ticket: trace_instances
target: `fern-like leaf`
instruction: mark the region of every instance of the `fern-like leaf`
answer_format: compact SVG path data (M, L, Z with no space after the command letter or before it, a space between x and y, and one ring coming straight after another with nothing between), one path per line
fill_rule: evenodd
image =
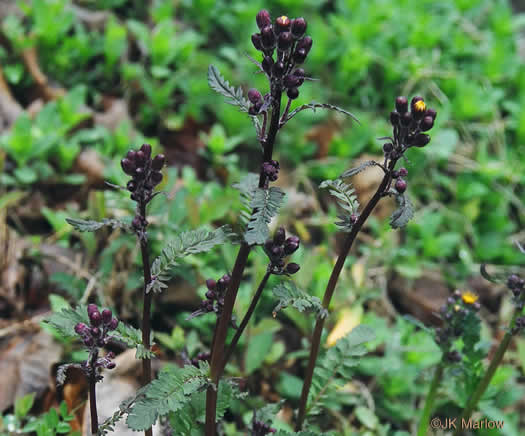
M105 226L109 226L113 228L121 228L130 232L131 228L130 224L117 219L103 219L102 221L86 220L71 218L66 218L66 221L78 231L81 232L92 232L96 231Z
M193 395L202 390L208 385L209 365L205 362L200 362L199 368L192 365L188 365L183 368L169 366L162 370L157 379L148 384L144 391L144 396L135 403L128 415L126 422L131 429L137 431L142 431L147 429L154 425L158 417L166 415L172 412L176 412L180 410L191 401Z
M351 378L353 368L358 362L358 358L367 353L367 350L364 344L373 340L376 336L370 327L363 325L359 325L344 337L338 340L335 346L331 347L320 360L315 370L309 397L309 402L307 413L311 415L320 413L322 406L327 398Z
M236 88L230 85L230 83L224 78L216 67L210 64L208 71L208 81L209 85L212 89L226 98L226 102L239 107L243 112L247 112L250 105L249 101L244 97L242 89L240 87Z
M271 187L268 189L257 188L250 203L250 208L254 211L247 226L247 230L245 234L245 240L249 245L262 244L268 239L269 235L268 225L273 217L276 215L283 202L285 194L279 187Z
M113 338L118 341L122 342L130 348L135 348L136 350L135 359L155 358L155 354L151 350L147 350L144 346L142 340L142 334L141 330L137 329L122 322L121 321L118 325L117 329L109 333L109 336ZM150 339L150 343L152 342L153 334Z
M250 220L252 211L251 206L252 201L256 191L258 187L259 179L259 175L254 173L249 173L241 179L238 183L233 184L234 188L240 191L242 206L243 204L243 209L241 212L241 219L246 226Z
M339 206L344 212L337 217L341 220L335 223L338 226L343 230L347 232L351 230L353 223L351 218L354 213L356 215L359 205L355 192L351 185L346 183L340 179L334 180L325 180L320 184L320 188L328 189L331 195L335 197Z
M146 385L145 387L141 388L136 392L135 396L128 398L119 405L119 409L114 414L99 425L98 432L98 436L103 436L109 433L113 433L115 430L115 426L123 417L131 412L133 406L136 402L144 397L144 392L147 387Z
M359 120L351 113L337 106L325 103L310 102L312 103L302 105L297 108L288 114L285 122L289 121L292 118L301 111L309 109L315 111L320 108L321 109L327 109L336 111L344 114L350 117L359 124Z
M345 171L343 174L341 174L340 178L345 178L354 176L370 167L375 166L381 166L378 162L371 160L362 163L358 166Z
M275 317L279 311L290 306L301 312L309 311L316 312L318 317L325 317L327 313L326 309L323 307L319 298L310 295L296 287L295 283L290 281L285 283L279 283L272 291L274 295L279 301L278 305L273 309L273 316Z
M398 207L392 214L390 218L390 224L393 229L403 228L414 216L414 209L412 204L407 196L403 194L397 194L396 199Z
M86 324L90 324L87 312L87 307L83 305L78 305L75 309L69 308L65 308L58 312L53 312L50 316L43 320L44 323L50 325L54 328L59 331L62 336L66 338L73 338L78 336L75 330L76 324L81 322Z
M210 251L214 247L223 243L231 237L232 233L229 226L223 226L214 230L200 229L184 232L177 236L175 240L167 245L162 251L160 256L155 259L151 267L152 279L145 292L160 292L167 287L166 283L171 277L171 271L178 263L180 259L188 255Z

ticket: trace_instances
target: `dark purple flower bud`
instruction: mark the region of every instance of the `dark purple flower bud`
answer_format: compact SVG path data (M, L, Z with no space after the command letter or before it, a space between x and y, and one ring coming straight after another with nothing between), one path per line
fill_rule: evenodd
M425 116L422 120L420 124L420 127L422 131L427 131L431 129L433 127L434 121L431 116Z
M397 126L399 124L400 120L400 116L399 112L396 111L392 111L390 114L390 121L393 126Z
M269 240L266 240L263 247L265 251L267 254L271 254L274 244L272 239L267 239Z
M108 329L111 330L115 330L118 326L119 322L118 319L114 318L112 318L108 326Z
M130 180L127 184L126 186L127 188L130 192L134 192L136 188L136 185L134 181L132 180Z
M288 17L283 15L283 16L276 18L274 27L276 34L279 34L283 32L287 32L290 30L291 26L291 21Z
M268 74L270 74L273 66L274 62L273 58L271 56L267 56L263 59L262 63L262 67L264 71Z
M257 50L261 51L263 49L262 44L261 35L258 33L253 33L251 37L252 43L256 49Z
M121 166L124 172L129 175L133 175L133 174L135 167L134 162L133 162L126 158L125 158L121 160Z
M299 243L293 240L288 239L285 243L284 247L284 251L285 255L290 255L296 251L299 247Z
M210 290L215 290L217 285L217 282L213 279L207 279L206 281L206 285L209 291Z
M271 250L271 257L275 259L282 258L284 254L283 248L280 246L276 246L274 245Z
M300 266L296 263L291 263L287 264L285 269L286 273L290 274L294 274L298 272L300 268Z
M205 295L207 299L212 300L214 299L216 295L214 291L208 290L210 291L207 291Z
M108 324L110 323L112 318L112 314L111 310L107 309L104 309L101 313L103 322L107 325Z
M204 309L208 312L212 312L214 308L213 305L213 301L207 300L206 303L206 309Z
M394 170L392 173L392 177L393 179L397 179L399 176L399 174L397 170Z
M406 191L407 186L407 182L404 180L400 178L396 181L395 185L395 189L400 193L402 193Z
M102 322L102 317L99 311L98 310L93 312L89 315L89 317L90 321L93 326L99 326Z
M144 176L144 168L142 167L137 167L135 171L135 175L138 179L142 179Z
M126 156L130 161L134 162L136 159L136 153L138 153L134 150L129 150Z
M88 327L84 323L80 322L75 325L75 332L80 335L86 334L87 332Z
M163 176L161 172L155 171L154 170L151 174L151 180L155 185L159 184L162 180Z
M282 245L285 241L286 236L285 233L285 229L282 227L280 227L275 231L273 241L275 245Z
M396 97L395 106L398 113L404 113L408 111L408 102L407 98L403 96Z
M305 19L301 17L300 17L293 20L291 26L291 31L292 35L296 38L299 38L303 36L306 31L307 27L307 23Z
M386 153L390 153L393 149L393 144L389 142L388 142L383 145L383 151Z
M144 154L146 160L149 159L150 159L152 150L152 148L150 144L143 144L140 149Z
M231 276L228 274L224 274L222 278L221 278L226 286L230 283L231 279Z
M350 220L352 224L355 224L357 221L359 217L359 215L355 213L352 213L350 216Z
M437 114L436 110L430 108L426 110L425 115L425 116L429 116L435 121Z
M305 37L298 41L296 47L297 51L298 50L304 49L306 54L307 55L311 49L313 42L312 38L308 36L305 36Z
M98 327L92 327L90 330L91 334L95 337L99 336L101 331L100 330Z
M274 33L271 27L272 26L265 26L261 31L261 40L263 48L268 50L274 48L276 40Z
M304 48L298 49L296 48L295 52L294 50L293 58L294 62L295 62L299 64L305 63L304 62L307 56L307 53L305 49Z
M425 115L426 110L426 106L422 97L418 96L415 96L411 101L411 111L415 119L419 120L420 119Z
M286 88L290 88L297 87L299 84L301 79L298 77L294 75L290 75L285 76L283 80L283 83Z
M260 92L256 89L253 88L249 90L247 95L250 102L254 104L259 102L262 98L262 96Z
M83 343L88 347L92 347L94 344L95 343L93 337L89 336L87 336L83 338Z
M139 150L136 154L136 160L137 166L142 166L145 164L146 160L146 156L144 152L145 151Z
M430 136L426 134L422 133L418 133L414 138L412 142L412 145L419 147L423 147L427 145L430 141Z
M292 100L297 99L299 95L299 91L298 88L289 88L287 91L287 96Z
M257 25L261 30L266 27L271 25L271 18L269 12L266 10L260 10L256 16L256 21Z
M406 112L402 114L400 120L402 126L407 127L411 124L413 118L410 112Z
M512 289L518 287L520 283L520 278L517 274L513 274L509 276L507 280L507 284L508 288Z
M163 154L159 154L155 156L152 162L152 169L156 171L160 171L163 167L165 163L165 157Z
M110 369L110 370L115 368L116 367L116 363L114 362L110 362L108 363L107 363L105 367L107 368L105 369Z
M398 170L398 173L401 178L402 177L406 177L408 174L408 170L404 167L403 167Z
M98 307L94 304L90 304L87 306L87 310L88 316L91 316L92 313L96 311L98 311Z
M279 61L275 63L272 68L272 74L276 77L280 78L284 74L285 68L285 66L283 62L281 61Z
M278 41L278 49L282 51L287 51L291 46L293 42L293 38L290 32L283 32L279 34Z

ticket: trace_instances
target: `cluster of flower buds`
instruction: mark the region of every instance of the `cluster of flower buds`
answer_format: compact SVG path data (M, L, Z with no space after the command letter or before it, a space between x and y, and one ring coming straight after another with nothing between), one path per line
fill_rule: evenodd
M138 151L132 150L128 152L125 158L121 160L121 166L124 172L133 178L127 184L126 188L131 192L131 199L140 203L147 203L151 200L153 189L161 182L163 177L161 171L165 163L165 158L163 154L156 155L152 160L151 155L152 147L148 144L143 144ZM138 225L143 223L137 223Z
M269 11L261 10L256 17L256 22L260 32L252 35L252 42L255 48L263 53L263 59L261 65L262 69L268 76L273 84L281 84L281 90L285 89L290 100L298 97L299 93L298 89L304 81L305 73L302 68L296 68L297 65L304 63L313 43L312 37L306 36L307 23L304 18L291 19L286 16L279 16L273 23ZM257 103L250 98L255 107ZM278 53L274 59L275 49ZM259 113L255 108L253 114Z
M286 274L290 275L298 272L300 268L298 264L293 262L286 264L285 258L291 255L299 248L300 242L299 238L295 236L286 237L284 228L280 227L276 231L273 238L266 241L264 245L264 250L270 260L269 271L273 274L279 275Z
M407 183L405 179L404 179L408 174L408 172L406 168L403 167L398 170L394 170L392 174L393 179L396 179L394 186L397 192L401 194L405 192L407 188Z
M109 338L108 333L116 329L119 323L118 319L112 316L111 310L107 309L100 311L95 304L89 304L87 310L90 325L80 322L75 325L75 331L80 337L85 345L89 350L91 355L97 356L99 348L105 346L108 342ZM88 360L82 363L82 367L87 374L99 368L113 369L116 365L112 360L115 356L113 352L109 352L104 357L98 358L92 362ZM96 379L101 381L101 376Z
M401 96L396 98L395 105L395 110L390 113L390 121L393 126L394 133L392 142L388 142L384 144L383 149L386 157L395 159L399 158L406 149L413 146L422 147L426 146L430 141L430 136L422 132L427 132L433 127L437 112L433 109L427 107L422 97L418 96L412 98L409 109L409 103L407 97Z
M479 311L481 307L477 295L469 291L462 293L457 289L453 294L440 309L440 314L443 321L443 326L435 330L436 337L435 338L440 347L447 352L447 359L452 362L456 362L461 360L461 355L456 351L449 351L450 345L454 339L459 337L463 334L466 317Z
M214 312L218 315L222 314L222 309L224 305L224 297L232 277L228 274L224 274L219 280L210 279L206 280L206 285L208 290L205 295L206 299L201 302L199 309L191 314L189 318L190 319L207 313Z
M195 357L190 360L191 364L196 367L199 367L199 362L204 361L209 361L211 358L211 353L209 352L199 352Z
M106 345L108 339L107 334L117 328L118 324L118 320L112 316L111 310L105 309L100 312L95 304L89 304L87 310L90 323L90 326L80 322L75 325L75 331L81 338L84 344L87 348L96 347L101 347Z
M272 160L268 162L264 162L262 165L262 170L264 174L268 180L273 182L277 180L280 167L279 163L275 160Z
M507 281L507 286L511 291L516 299L518 299L522 294L525 289L525 280L516 274L511 274L513 275L510 275Z
M266 435L271 433L272 434L276 432L276 429L272 428L271 427L270 425L262 421L254 419L252 425L252 430L251 435L254 436L266 436Z

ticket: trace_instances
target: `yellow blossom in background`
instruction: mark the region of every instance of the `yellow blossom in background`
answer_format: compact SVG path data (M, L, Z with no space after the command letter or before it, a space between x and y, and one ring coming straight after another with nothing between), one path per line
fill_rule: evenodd
M473 304L477 301L479 297L475 294L473 292L467 291L462 294L462 299L465 304Z

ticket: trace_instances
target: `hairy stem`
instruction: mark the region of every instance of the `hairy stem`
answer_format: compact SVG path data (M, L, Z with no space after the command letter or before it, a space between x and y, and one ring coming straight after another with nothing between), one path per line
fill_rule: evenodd
M516 320L522 311L523 310L516 310L510 323L509 331L506 332L503 339L497 349L482 380L479 383L475 391L469 399L461 416L460 423L469 420L477 405L489 385L496 370L501 363L506 352L510 344L513 335L511 332L515 326ZM459 426L452 435L459 435L461 432L461 426Z
M142 341L146 350L150 351L151 321L151 312L152 292L147 292L147 287L152 281L149 258L148 243L146 235L144 230L144 234L139 237L141 249L143 267L144 283L143 309L142 324ZM151 382L152 378L151 369L151 361L149 357L145 357L142 361L142 380L143 386ZM139 207L139 212L142 218L146 219L146 203L142 201ZM152 436L152 428L145 430L145 436Z
M395 166L396 160L390 161L389 170L384 176L380 185L359 216L345 240L344 245L330 276L324 295L322 304L325 309L328 309L339 277L349 252L357 235L362 228L365 222L382 197L391 179L391 171ZM319 317L316 322L314 329L308 365L306 371L300 401L299 411L296 426L296 431L300 431L304 421L309 391L311 386L313 375L318 354L325 317Z
M240 325L225 354L222 365L222 371L226 365L231 357L241 336L245 329L254 311L261 296L265 286L271 274L268 270L264 276L259 285L252 299L249 307Z
M424 408L421 417L418 429L417 436L426 436L429 427L430 415L432 413L434 401L437 393L437 389L440 385L443 374L445 364L444 362L445 354L442 359L436 368L434 374L427 396L426 396Z
M210 375L212 384L207 390L206 399L206 409L205 432L205 436L214 436L216 432L216 413L218 385L224 368L223 363L224 350L228 327L231 321L232 314L238 290L251 248L249 245L243 242L239 250L232 273L232 277L226 294L222 313L216 324L215 335L213 346L211 353ZM279 129L279 125L281 102L281 93L280 84L272 85L271 93L273 98L271 119L267 137L264 143L264 150L263 163L272 160L274 143ZM261 167L258 187L263 189L268 181Z
M90 411L91 419L91 433L95 435L98 433L98 418L96 398L96 368L95 364L98 357L98 349L95 350L90 357L90 365L89 388Z

